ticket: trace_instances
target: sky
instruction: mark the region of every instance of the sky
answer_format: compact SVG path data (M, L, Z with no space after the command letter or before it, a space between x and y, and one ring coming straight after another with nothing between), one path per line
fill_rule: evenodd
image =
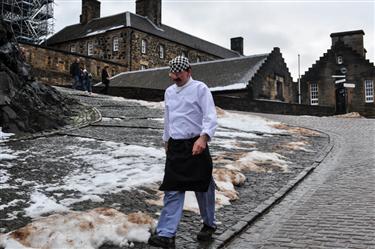
M291 73L294 80L298 79L298 53L300 56L300 74L302 75L331 46L330 33L357 30L361 29L365 32L364 43L367 53L367 59L373 62L375 61L375 0L358 0L354 1L342 0L241 0L162 0L162 23L190 34L230 49L230 38L241 36L244 40L244 55L267 53L271 51L273 47L279 47ZM55 32L68 25L78 23L81 10L81 0L55 0ZM106 16L128 11L135 13L135 0L101 0L101 16Z

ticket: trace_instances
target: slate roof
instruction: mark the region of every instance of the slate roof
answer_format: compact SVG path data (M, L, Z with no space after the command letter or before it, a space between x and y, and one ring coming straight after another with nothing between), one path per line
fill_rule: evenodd
M215 88L233 85L239 83L243 83L243 89L246 88L247 83L251 80L258 70L266 60L269 54L258 54L260 55L246 56L236 58L224 59L212 61L196 63L192 63L193 78L204 82L211 88ZM161 68L156 68L137 71L125 72L112 77L110 85L112 87L134 87L150 89L164 90L174 83L168 79L169 67L163 67Z
M147 18L130 12L125 12L115 15L94 19L84 25L82 24L77 24L66 27L48 39L46 44L51 45L62 43L79 39L100 33L103 33L107 31L123 28L133 28L168 40L173 41L198 50L203 51L221 58L227 58L238 57L241 55L237 52L220 46L196 37L183 32L163 24L159 28Z

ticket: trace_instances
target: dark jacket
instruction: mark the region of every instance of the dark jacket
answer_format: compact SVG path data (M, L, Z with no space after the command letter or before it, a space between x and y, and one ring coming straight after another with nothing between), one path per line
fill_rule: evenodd
M75 62L71 64L70 69L70 73L72 77L76 76L80 76L80 67L79 63Z
M102 74L101 72L102 79L102 83L107 84L105 85L109 84L110 80L109 82L109 75L107 71L105 70L107 69L102 69Z

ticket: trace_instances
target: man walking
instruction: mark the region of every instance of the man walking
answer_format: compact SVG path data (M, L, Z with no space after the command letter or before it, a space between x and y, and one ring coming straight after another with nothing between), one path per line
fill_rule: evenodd
M80 60L78 58L71 64L70 69L70 73L73 79L72 89L78 89L80 87L81 77Z
M201 216L203 220L203 227L197 235L197 240L210 240L216 228L215 215L215 184L212 175L212 162L207 143L214 135L217 124L216 111L212 95L207 86L202 82L191 79L192 71L187 57L179 56L169 62L170 70L169 76L175 83L165 91L165 107L163 139L165 143L166 155L165 175L159 190L164 191L164 204L156 230L156 234L150 237L149 244L155 246L166 248L175 248L175 236L183 210L185 191L194 191L198 202Z
M104 87L102 91L101 92L101 93L108 94L108 92L110 80L109 74L107 70L108 70L109 66L105 66L102 70L101 74L102 80L103 85L104 83Z

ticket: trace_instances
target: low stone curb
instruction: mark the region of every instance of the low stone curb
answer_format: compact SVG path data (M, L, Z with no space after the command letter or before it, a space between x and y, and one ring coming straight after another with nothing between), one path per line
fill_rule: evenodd
M12 138L4 140L0 140L0 143L5 142L10 142L24 140L30 140L38 138L43 137L49 136L66 132L86 127L94 123L99 122L102 118L101 114L97 108L89 106L82 104L83 107L81 111L76 116L70 117L69 125L66 125L58 129L53 130L49 131L44 131L28 135L20 136L16 138Z
M309 175L315 168L319 166L324 159L331 151L334 146L334 144L329 135L323 131L315 130L328 136L329 140L328 144L324 147L316 157L312 165L306 168L301 172L293 179L269 198L256 207L255 209L245 216L233 226L225 231L215 239L212 243L208 248L211 249L217 249L222 248L232 240L235 236L239 234L253 224L256 220L262 216L269 210L279 202L293 189ZM311 130L315 129L305 128Z

